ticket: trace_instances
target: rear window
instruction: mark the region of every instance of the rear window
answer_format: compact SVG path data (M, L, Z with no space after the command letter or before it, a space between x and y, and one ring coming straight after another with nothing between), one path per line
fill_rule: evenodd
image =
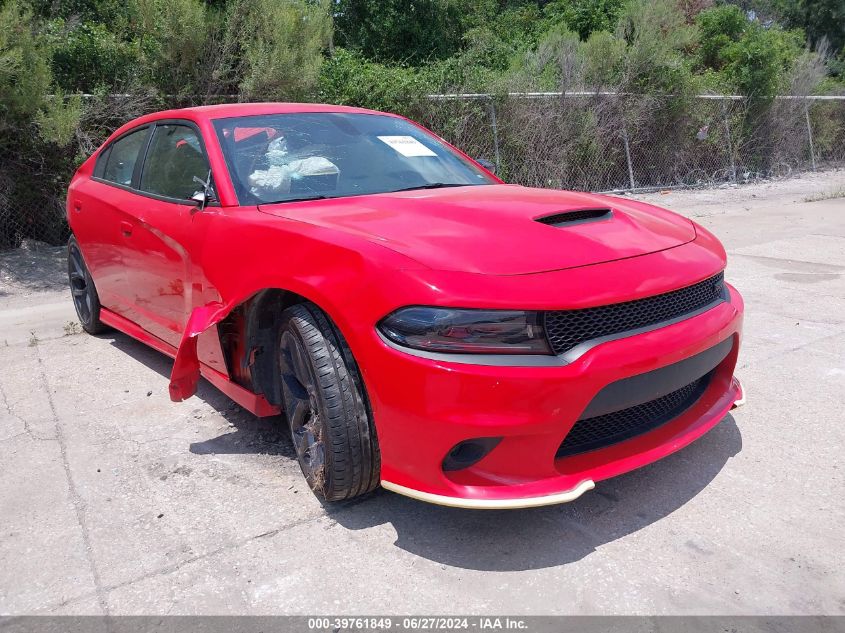
M147 138L148 128L144 128L124 136L113 143L104 157L105 163L101 177L107 181L130 187L136 162L140 151L143 147Z

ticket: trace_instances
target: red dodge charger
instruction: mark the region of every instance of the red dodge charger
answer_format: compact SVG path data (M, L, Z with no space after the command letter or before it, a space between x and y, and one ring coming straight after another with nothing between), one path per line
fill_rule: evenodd
M79 170L68 187L67 214L72 232L68 250L69 280L79 320L90 334L113 327L174 358L169 395L177 402L193 395L200 375L257 416L285 415L303 474L316 494L328 500L343 500L383 487L424 501L467 508L529 507L573 500L602 480L648 464L683 447L716 425L744 395L734 375L744 307L740 295L723 278L726 254L714 235L686 218L640 202L598 195L504 185L490 170L411 121L391 114L338 106L275 103L222 105L167 111L141 117L121 127Z

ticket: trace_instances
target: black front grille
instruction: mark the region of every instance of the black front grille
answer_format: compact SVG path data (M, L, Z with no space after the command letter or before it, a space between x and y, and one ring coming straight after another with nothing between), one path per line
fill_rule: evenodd
M563 441L556 454L558 458L598 449L629 439L649 431L677 417L692 406L700 397L706 389L712 372L666 395L644 403L614 412L595 417L578 420Z
M554 354L562 354L584 342L647 327L692 313L714 302L723 296L724 287L723 272L688 287L658 295L621 303L582 309L545 312L545 331Z

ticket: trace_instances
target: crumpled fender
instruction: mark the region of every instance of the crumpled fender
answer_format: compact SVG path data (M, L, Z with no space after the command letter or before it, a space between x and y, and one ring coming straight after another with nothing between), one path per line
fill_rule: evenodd
M200 376L200 364L198 359L197 348L198 336L204 331L223 320L233 308L235 304L229 303L212 302L194 309L191 314L185 327L176 355L170 379L169 390L171 400L175 402L183 401L195 394Z

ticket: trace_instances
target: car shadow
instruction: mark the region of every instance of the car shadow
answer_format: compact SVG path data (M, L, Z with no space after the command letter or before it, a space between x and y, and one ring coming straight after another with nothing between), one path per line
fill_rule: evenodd
M742 437L734 417L729 414L712 430L687 447L655 463L618 477L597 483L596 488L571 503L541 508L504 511L465 510L431 505L379 489L369 495L347 502L323 503L327 517L348 530L361 530L388 525L396 531L395 547L443 565L483 571L514 571L555 567L582 559L602 546L647 527L672 514L703 491L730 460L742 450ZM271 454L296 459L285 421L280 417L260 419L241 408L203 379L198 386L197 396L212 407L236 429L205 441L192 443L189 450L196 454ZM168 379L173 360L123 334L112 332L100 337L109 339L112 345ZM687 545L694 549L696 534L691 534Z
M742 436L733 415L728 415L721 423L700 439L680 451L644 468L596 484L596 488L571 503L541 508L501 511L456 509L427 504L381 490L364 499L339 506L326 505L327 514L345 528L355 531L389 523L396 532L396 546L412 554L453 567L485 571L515 571L559 566L582 559L600 547L646 527L673 513L700 493L718 474L730 458L742 451ZM694 548L696 535L691 533L688 546Z
M196 396L209 405L222 417L233 426L234 430L204 441L191 443L189 449L193 453L201 455L218 454L246 454L255 453L286 456L295 459L295 453L288 434L287 427L282 417L258 418L235 403L203 378L198 384ZM109 341L112 346L169 380L173 362L171 358L121 332L112 330L97 337Z

